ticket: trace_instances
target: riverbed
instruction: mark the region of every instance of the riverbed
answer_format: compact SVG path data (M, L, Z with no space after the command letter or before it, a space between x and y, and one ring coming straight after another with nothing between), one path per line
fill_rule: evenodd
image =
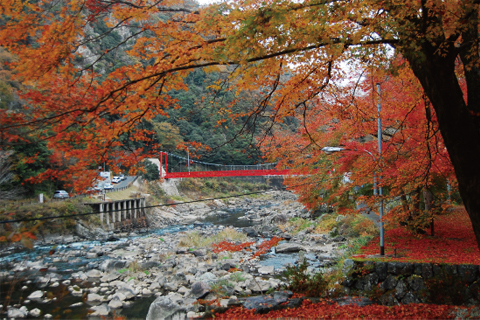
M144 319L147 315L149 306L158 296L167 295L179 303L191 304L196 299L190 287L203 276L205 284L211 285L217 281L234 278L228 272L230 268L244 269L231 282L236 286L228 288L230 294L249 294L281 286L281 281L274 278L287 265L294 265L298 260L298 251L306 251L302 256L317 270L332 263L335 244L328 244L326 239L306 234L299 237L279 233L274 227L274 219L282 220L305 214L302 206L292 200L292 194L277 193L269 199L250 199L204 208L178 208L162 216L183 223L126 234L116 234L107 241L78 241L53 245L38 243L33 250L22 249L5 251L0 255L1 275L1 288L0 305L9 306L9 314L31 317L38 313L42 317L82 319L88 316L99 319L105 315L122 315L130 319ZM242 265L245 253L235 253L224 260L204 249L187 251L176 247L179 236L192 231L208 236L216 233L227 227L249 234L249 239L258 243L272 236L283 236L290 239L277 246L286 252L269 252L254 264ZM156 224L161 226L165 221L159 218ZM190 224L181 219L192 222L192 212L196 219ZM257 286L253 285L253 277L257 277ZM262 288L257 290L259 280Z

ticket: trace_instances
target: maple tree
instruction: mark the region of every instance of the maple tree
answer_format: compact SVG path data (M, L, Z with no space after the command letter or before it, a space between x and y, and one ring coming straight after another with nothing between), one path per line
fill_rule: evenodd
M307 120L316 105L310 102L322 93L339 89L347 61L351 68L369 67L383 70L399 53L405 58L434 110L440 132L454 168L460 192L480 244L480 169L478 165L480 133L479 126L480 109L478 33L478 1L407 0L400 3L385 0L349 1L328 1L310 0L297 2L277 0L262 1L250 0L223 3L198 10L175 1L127 1L75 0L64 1L61 7L54 7L55 2L48 0L36 3L6 0L0 9L5 24L0 31L0 41L5 49L16 56L15 75L28 88L21 95L29 104L27 113L2 111L0 123L3 144L21 139L20 127L44 139L49 139L49 146L71 161L67 168L45 172L40 178L56 176L86 183L94 173L83 169L107 159L114 169L120 160L127 165L136 163L145 150L127 147L119 141L119 136L126 135L132 140L148 140L150 133L137 126L141 118L151 119L177 103L165 92L186 89L182 80L191 69L219 70L219 66L228 66L229 75L215 86L228 90L259 91L256 104L233 113L228 111L238 100L218 110L222 114L251 123L264 117L271 121L267 132L274 128L273 124L300 111ZM91 65L80 68L75 63L78 50L90 40L84 35L88 22L105 19L109 28L126 28L130 30L128 54L132 57L132 64L121 66L107 75L100 75ZM113 45L98 57L98 61L116 51ZM465 98L460 85L463 80L467 91ZM461 71L455 68L457 62L462 66Z
M439 132L436 115L418 82L403 59L397 59L388 70L366 71L367 76L337 90L334 95L326 93L316 98L309 117L295 135L287 130L277 131L265 148L270 157L282 159L279 165L292 166L299 175L291 177L288 182L300 195L300 200L313 209L325 204L334 205L342 212L355 212L359 203L366 204L370 210L377 211L379 199L372 191L374 181L384 189L384 199L388 209L387 220L402 221L415 230L422 230L432 222L434 214L442 211L448 203L449 191L446 184L455 185L456 181L452 165ZM376 85L378 79L383 79L381 110L383 138L382 155L378 151L378 106L379 100ZM328 154L322 146L341 146L336 153ZM357 97L352 93L361 92ZM421 200L426 204L422 207Z

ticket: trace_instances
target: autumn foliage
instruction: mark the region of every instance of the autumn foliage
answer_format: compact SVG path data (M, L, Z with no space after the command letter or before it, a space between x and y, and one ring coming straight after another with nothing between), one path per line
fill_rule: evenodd
M187 89L183 81L188 72L195 68L222 73L222 78L210 86L214 93L220 90L236 92L234 101L218 107L218 114L245 122L244 129L256 131L259 140L275 137L269 143L271 158L280 159L280 166L297 168L296 184L304 202L313 207L326 201L352 210L351 186L368 187L375 172L391 203L391 218L402 218L413 230L426 226L446 197L445 186L458 187L480 241L479 202L480 158L480 95L478 73L480 54L478 50L479 5L477 1L405 1L400 5L395 1L280 1L247 0L226 2L203 8L176 1L113 1L81 0L28 2L5 0L0 8L3 23L0 33L2 47L16 58L8 62L12 80L23 84L17 93L25 104L17 109L0 109L0 137L4 148L32 137L36 141L46 140L56 167L42 173L31 181L54 179L69 182L78 192L90 186L98 164L105 162L115 171L121 166L134 167L143 157L156 157L163 146L150 145L152 132L141 125L143 120L150 121L158 115L166 116L166 109L180 107L168 92ZM128 31L120 43L108 46L89 63L78 63L92 38L86 31L98 20L103 20L109 30ZM98 64L113 56L120 45L126 47L129 63L116 67L108 74L103 74ZM385 149L381 156L375 150L376 103L381 99ZM343 146L345 153L322 157L322 146ZM303 129L295 134L282 130L291 123L302 124ZM367 194L358 200L373 208L376 201ZM255 103L244 104L242 93ZM381 95L376 95L375 84L381 84ZM348 178L354 185L342 183Z
M216 244L212 244L212 250L214 253L227 252L237 252L247 248L248 251L252 250L249 248L256 243L254 242L246 242L237 244L232 242L226 241L222 241ZM249 259L253 259L263 254L267 253L270 249L278 244L282 239L278 237L274 237L268 240L264 240L256 246L256 250Z
M424 234L417 234L401 227L394 228L385 232L385 253L389 259L396 261L423 262L454 264L469 264L480 265L480 251L476 245L476 239L467 213L463 208L459 208L452 212L436 217L435 222L435 236L431 236L428 231ZM361 253L354 257L365 258L371 255L379 254L379 240L377 236L366 246L361 249ZM397 257L393 256L396 252Z
M293 166L295 174L287 182L300 196L300 200L310 208L315 208L325 204L337 206L342 214L356 212L356 204L363 203L371 210L378 213L379 197L373 193L374 179L377 186L383 186L383 196L388 213L386 220L407 222L412 228L423 228L429 224L434 214L446 209L448 196L447 183L454 189L456 180L451 163L438 128L436 116L416 79L407 67L408 63L401 59L394 62L387 71L365 69L364 73L352 75L350 82L334 95L323 94L310 106L309 117L303 120L304 125L294 134L286 130L280 130L271 139L265 149L272 159L281 159L279 166ZM382 154L378 150L378 116L382 122ZM323 148L328 146L339 147L341 151L327 154ZM377 89L377 83L381 85L381 93ZM378 103L382 111L378 114ZM299 120L304 116L299 114Z
M305 299L299 308L286 309L269 312L265 314L256 314L254 309L249 310L239 307L230 309L226 312L221 314L219 313L215 314L215 319L259 319L263 318L268 319L284 318L317 319L355 319L359 318L378 319L446 319L455 318L453 312L458 308L454 306L442 305L414 304L395 306L370 305L361 307L354 305L340 305L334 301L325 300L317 303L313 303L309 300Z

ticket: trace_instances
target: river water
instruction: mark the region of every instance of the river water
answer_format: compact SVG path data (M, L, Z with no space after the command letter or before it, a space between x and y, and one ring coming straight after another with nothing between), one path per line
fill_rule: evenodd
M87 259L81 256L68 262L55 261L49 256L49 251L53 249L52 246L36 246L31 250L25 249L0 253L0 271L6 271L7 266L28 261L39 261L50 264L48 270L42 269L30 269L24 272L11 272L9 277L1 279L0 290L0 304L5 305L9 304L19 307L29 294L40 289L48 291L47 297L55 299L48 303L31 302L27 305L28 311L38 307L44 314L49 313L58 319L86 319L89 306L84 303L76 308L71 306L85 301L86 296L72 296L67 289L68 285L61 283L66 280L71 279L71 275L79 270L86 271L93 266L97 266L108 257L101 256L93 259ZM246 213L242 210L228 210L199 221L202 224L210 224L237 227L249 227L253 224L247 219L239 219ZM144 319L148 313L148 309L155 296L135 299L129 308L117 309L116 315L121 315L129 319ZM108 244L115 244L119 247L138 237L144 237L153 234L160 236L169 233L175 233L194 229L196 224L179 225L157 230L151 230L148 235L144 235L122 238ZM268 254L259 264L265 266L273 265L278 268L288 264L294 264L298 258L298 254ZM53 250L62 251L75 250L79 251L102 245L101 241L83 241L55 246ZM50 287L42 288L33 280L40 276L45 276L53 272L58 278L59 286L54 288ZM88 288L89 283L82 282L80 286ZM313 261L315 257L307 255L306 258ZM74 280L69 285L77 284ZM0 316L7 315L0 312Z

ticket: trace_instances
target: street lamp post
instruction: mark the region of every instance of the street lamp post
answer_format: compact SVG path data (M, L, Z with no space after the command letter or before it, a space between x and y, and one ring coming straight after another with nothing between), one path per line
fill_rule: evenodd
M381 93L380 84L378 83L376 84L378 96L379 99L377 108L378 128L378 139L379 161L379 169L381 174L382 147L382 135L381 114L380 116L381 108ZM382 177L380 173L378 184L379 187L380 207L380 255L384 257L384 238L383 211L384 207L383 200L383 188L381 182Z
M374 195L375 197L377 194L377 185L378 187L378 195L380 198L379 210L380 220L380 256L385 256L384 237L384 226L383 219L384 211L383 192L383 188L381 182L382 177L381 174L382 147L382 129L380 113L381 112L380 91L380 84L376 83L377 91L379 97L379 101L377 107L378 130L378 134L379 168L380 173L377 178L376 172L374 175L373 185ZM340 152L346 149L342 147L325 147L321 150L328 154L336 152ZM375 159L374 155L370 152L366 150L359 150L368 154Z
M383 210L383 191L382 187L379 183L381 176L377 177L377 173L374 173L373 182L373 191L375 198L377 195L377 188L378 190L378 194L381 198L380 199L379 211L380 217L380 255L384 257L384 239ZM326 153L329 154L336 152L347 151L349 150L341 147L325 147L321 149ZM375 156L370 152L366 150L352 150L355 151L361 151L371 156L375 161Z

